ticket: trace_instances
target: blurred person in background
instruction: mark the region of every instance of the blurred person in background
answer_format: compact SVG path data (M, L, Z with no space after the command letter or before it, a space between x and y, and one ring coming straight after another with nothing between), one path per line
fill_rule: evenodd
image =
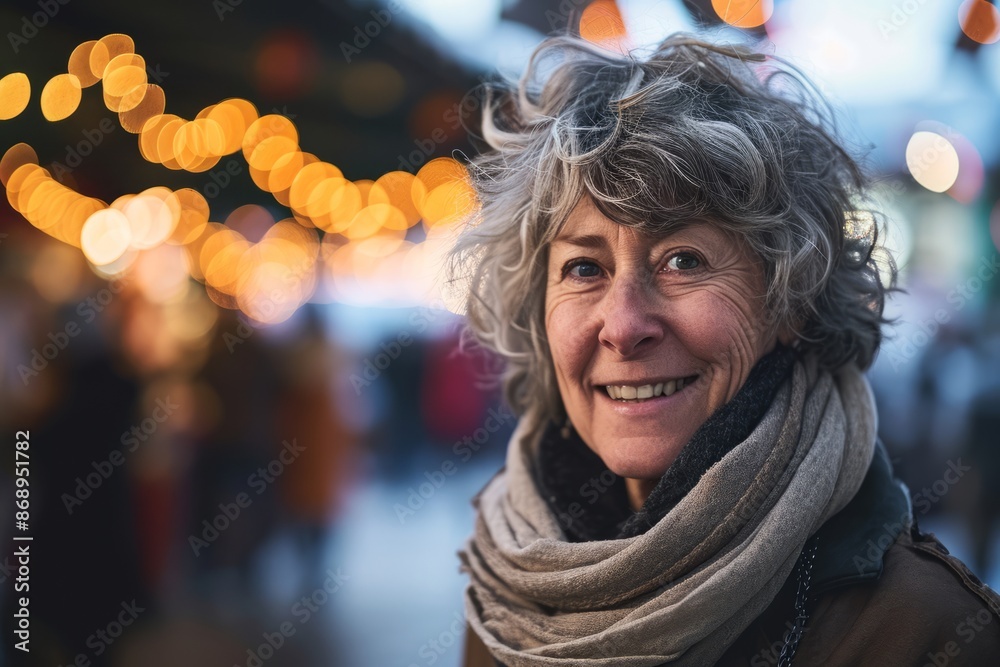
M742 46L721 46L678 33L664 40L646 60L612 54L574 37L550 38L536 50L521 81L489 92L482 132L491 150L473 160L470 170L482 207L452 250L451 279L470 286L467 310L474 338L506 359L505 399L520 419L502 468L474 498L477 525L459 558L470 579L466 596L466 666L617 665L912 665L945 658L949 665L989 665L1000 653L1000 598L914 520L908 488L897 480L879 439L874 397L865 374L881 345L885 297L895 289L896 263L880 249L878 217L864 209L870 181L842 144L828 106L795 67Z
M350 359L335 340L327 341L314 310L310 309L303 334L287 352L282 367L288 389L283 394L278 407L278 429L301 448L301 459L286 468L282 498L288 515L292 518L302 577L300 588L309 592L322 582L327 565L325 544L341 513L347 496L359 477L358 444L360 437L345 420L342 412L345 408L356 409L360 400L350 392L347 396L337 396L332 378L346 375Z

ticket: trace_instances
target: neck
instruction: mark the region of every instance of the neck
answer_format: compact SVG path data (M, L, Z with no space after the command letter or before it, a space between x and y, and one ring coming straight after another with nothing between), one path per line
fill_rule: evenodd
M625 478L625 483L629 505L633 511L638 511L642 506L649 495L658 482L658 480L641 479L633 478Z

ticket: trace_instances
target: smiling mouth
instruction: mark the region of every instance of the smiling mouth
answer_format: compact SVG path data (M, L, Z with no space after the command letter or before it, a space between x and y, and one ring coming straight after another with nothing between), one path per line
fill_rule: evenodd
M686 377L654 384L649 384L640 386L620 385L605 385L601 388L611 399L623 403L640 403L660 397L668 397L691 385L699 376L694 375Z

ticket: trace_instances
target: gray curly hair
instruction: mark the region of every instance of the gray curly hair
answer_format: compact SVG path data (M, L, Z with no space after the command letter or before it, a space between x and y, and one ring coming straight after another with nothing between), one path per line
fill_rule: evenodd
M708 221L742 239L764 264L767 289L763 301L769 321L794 332L798 352L816 354L822 366L831 370L850 362L869 368L881 343L885 295L896 288L897 270L890 254L881 252L885 282L873 253L879 248L880 215L865 208L869 183L858 162L842 147L830 106L796 67L745 46L719 45L680 32L667 38L645 59L611 53L573 36L550 37L538 46L520 80L484 84L482 137L490 149L470 161L470 178L480 205L448 255L448 279L468 287L466 342L477 342L507 361L502 376L504 398L516 415L540 404L552 420L564 416L546 336L543 314L549 245L581 197L590 196L602 214L619 223L661 238L691 223Z

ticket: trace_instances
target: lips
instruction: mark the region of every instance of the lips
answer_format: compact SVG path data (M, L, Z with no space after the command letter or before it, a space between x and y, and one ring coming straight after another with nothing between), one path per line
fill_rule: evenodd
M595 391L598 396L598 403L606 403L609 408L620 415L634 417L659 414L673 406L677 407L691 395L692 387L698 386L702 375L686 376L681 390L676 390L670 395L663 394L648 398L627 400L611 398L606 386L595 387Z
M604 390L611 399L622 401L636 400L640 401L663 396L669 396L695 381L698 376L694 374L687 376L664 380L654 380L647 382L635 382L609 383L601 385L597 388Z

